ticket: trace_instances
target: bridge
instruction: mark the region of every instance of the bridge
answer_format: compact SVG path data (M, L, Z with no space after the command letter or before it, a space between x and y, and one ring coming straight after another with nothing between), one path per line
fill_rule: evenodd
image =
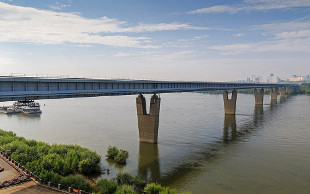
M71 78L52 78L30 77L0 77L0 101L34 100L41 99L69 98L82 97L106 96L121 95L130 95L139 94L136 100L137 113L138 119L139 136L141 142L157 143L158 135L160 104L160 99L156 94L162 93L183 92L206 91L223 90L224 109L226 114L234 115L236 111L237 89L254 89L255 105L263 105L264 89L270 89L271 100L277 100L278 91L280 88L280 96L285 96L290 89L297 86L293 84L273 84L251 83L212 82L184 81L165 81L143 80L121 80L99 79ZM147 113L146 106L146 101L143 94L155 94L151 97L149 114ZM233 90L231 99L229 99L227 90Z

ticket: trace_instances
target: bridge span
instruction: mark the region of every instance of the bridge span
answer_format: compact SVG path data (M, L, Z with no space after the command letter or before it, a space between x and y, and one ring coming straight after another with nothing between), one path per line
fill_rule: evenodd
M130 95L139 94L136 100L137 113L138 119L139 136L141 142L157 143L158 135L160 104L160 99L156 94L160 93L183 92L223 90L224 110L225 114L230 114L234 115L236 111L237 89L254 89L255 105L263 105L264 89L270 88L271 100L277 100L278 90L280 87L280 96L285 96L291 87L295 87L298 85L288 84L273 84L251 83L214 82L182 81L165 81L143 80L122 80L100 79L70 78L51 78L29 77L0 77L0 101L34 100L39 99L71 98L82 97L125 95ZM141 94L155 94L151 97L149 114L147 113L145 97ZM229 99L227 90L233 90L231 99ZM261 90L258 93L257 89Z

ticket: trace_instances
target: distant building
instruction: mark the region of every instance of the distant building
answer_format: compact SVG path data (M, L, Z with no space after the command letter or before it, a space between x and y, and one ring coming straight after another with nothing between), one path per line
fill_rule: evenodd
M308 76L299 76L293 75L293 77L289 78L289 81L292 82L302 82L307 80L305 79L310 77Z
M278 83L282 80L281 79L273 74L268 75L270 76L262 76L258 77L259 83Z

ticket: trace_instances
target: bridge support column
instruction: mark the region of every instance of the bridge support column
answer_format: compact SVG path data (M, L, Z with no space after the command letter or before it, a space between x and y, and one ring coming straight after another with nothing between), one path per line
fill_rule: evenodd
M278 88L275 88L273 91L273 88L270 88L270 91L271 101L276 101L277 100Z
M254 90L255 104L256 105L263 105L264 91L264 89L260 89L260 93L258 93L256 87Z
M287 88L283 87L281 88L280 89L280 97L285 97L286 93L286 89Z
M149 114L147 114L146 107L146 102L144 97L141 93L136 99L137 114L138 120L139 138L141 143L142 142L151 143L156 144L158 141L158 134L159 120L160 104L160 100L161 100L155 93L152 97L150 103L150 110Z
M234 90L232 91L232 95L231 99L228 99L228 92L226 90L224 91L223 92L224 108L225 114L231 115L235 115L236 109L237 92L238 91Z

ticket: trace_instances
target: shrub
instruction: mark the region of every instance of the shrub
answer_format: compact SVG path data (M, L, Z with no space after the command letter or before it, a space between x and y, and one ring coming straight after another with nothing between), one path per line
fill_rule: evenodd
M124 184L125 185L121 185L120 188L119 186L116 192L114 193L117 194L135 194L137 193L133 190L132 186Z
M118 152L117 156L113 159L118 163L121 164L125 164L128 157L128 151L122 150L122 149Z
M144 189L145 193L148 194L158 194L162 191L164 191L164 189L160 184L152 183L151 184L147 184L145 188Z
M163 191L159 192L159 194L177 194L177 190L176 189L168 188L170 187L165 187L164 186Z
M142 193L141 192L146 185L146 181L141 177L138 175L137 174L134 178L133 183L134 181L134 188L138 193Z
M143 178L138 175L135 176L133 181L136 186L141 186L145 187L146 186L146 182Z
M51 181L53 185L62 182L63 186L67 185L69 186L74 185L74 187L87 191L92 191L91 185L87 182L83 176L66 176L68 175L77 172L88 174L99 172L100 168L99 164L101 159L101 156L87 149L77 145L59 145L55 144L51 145L43 142L38 142L34 140L26 140L25 138L16 136L14 133L0 130L0 145L11 152L11 157L32 172L42 179L46 183Z
M113 159L118 155L119 151L117 147L113 146L114 147L110 146L109 146L107 151L107 155L106 156L111 159Z
M128 173L119 172L117 175L116 179L118 184L123 185L123 184L132 185L134 181L134 178Z
M86 191L92 191L92 188L90 184L86 181L82 175L70 175L66 177L61 179L60 182L62 186L67 188L68 187L72 187L72 188L81 190Z
M107 194L111 194L115 193L118 187L117 183L115 181L111 180L103 179L101 179L97 182L96 186L97 184L97 192Z

